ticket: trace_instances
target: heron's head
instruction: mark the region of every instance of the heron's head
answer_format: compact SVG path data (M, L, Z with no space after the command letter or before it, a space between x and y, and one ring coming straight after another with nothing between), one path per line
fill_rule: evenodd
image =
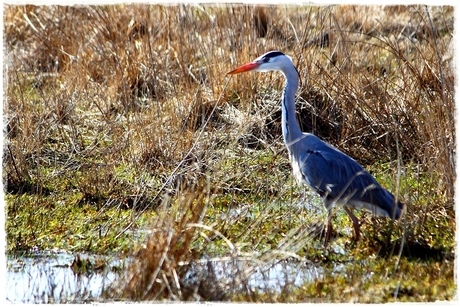
M271 51L266 53L258 58L251 62L241 66L227 73L228 74L235 74L243 72L252 71L266 72L268 71L279 70L284 71L285 69L294 67L294 66L290 57L279 51Z

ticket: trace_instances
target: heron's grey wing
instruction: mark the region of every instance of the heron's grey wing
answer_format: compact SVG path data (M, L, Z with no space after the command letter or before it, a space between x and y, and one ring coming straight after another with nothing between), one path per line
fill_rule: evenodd
M330 203L340 200L343 203L348 203L353 205L353 203L368 204L367 208L375 212L374 208L380 208L384 210L388 216L392 215L394 204L394 199L393 195L379 185L377 181L360 165L355 160L334 148L321 141L309 145L309 149L303 150L298 157L300 171L307 184L319 193L326 201L326 207L330 207ZM401 211L397 210L396 217L399 217ZM398 204L398 208L402 208L402 204Z
M357 180L361 176L365 176L366 172L357 162L332 147L326 146L320 144L312 148L302 152L299 156L299 167L304 178L309 186L316 190L321 196L331 198L340 197L349 193L354 190L363 190L362 180Z

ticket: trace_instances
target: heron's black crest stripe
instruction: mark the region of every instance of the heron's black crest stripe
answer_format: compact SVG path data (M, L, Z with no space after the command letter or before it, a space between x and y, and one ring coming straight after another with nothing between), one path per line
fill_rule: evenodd
M285 54L279 51L271 51L273 52L269 52L263 57L263 61L266 62L267 62L272 58L282 55L283 55Z

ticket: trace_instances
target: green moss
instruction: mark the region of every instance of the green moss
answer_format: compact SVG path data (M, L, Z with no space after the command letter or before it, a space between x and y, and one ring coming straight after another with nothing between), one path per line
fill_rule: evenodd
M33 250L63 250L69 252L91 252L101 254L109 253L126 252L132 249L134 242L141 239L143 236L132 231L146 224L148 216L135 220L133 214L130 210L120 210L116 207L99 209L95 206L87 204L80 205L80 195L72 195L65 197L29 195L25 194L17 198L10 195L6 197L6 206L7 218L6 222L7 244L7 253L22 252ZM124 232L124 227L133 221L132 230Z

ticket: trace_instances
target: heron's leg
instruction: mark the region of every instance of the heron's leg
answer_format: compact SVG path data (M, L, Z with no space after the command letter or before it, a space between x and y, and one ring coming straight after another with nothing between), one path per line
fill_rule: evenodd
M359 241L360 237L360 231L359 226L360 228L359 222L356 216L352 213L351 209L346 206L343 207L343 208L350 218L353 224L354 229L355 233L355 237L356 241Z
M327 219L325 227L325 234L324 247L327 247L331 238L332 230L332 226L331 219L332 217L331 210L328 210L327 217Z

